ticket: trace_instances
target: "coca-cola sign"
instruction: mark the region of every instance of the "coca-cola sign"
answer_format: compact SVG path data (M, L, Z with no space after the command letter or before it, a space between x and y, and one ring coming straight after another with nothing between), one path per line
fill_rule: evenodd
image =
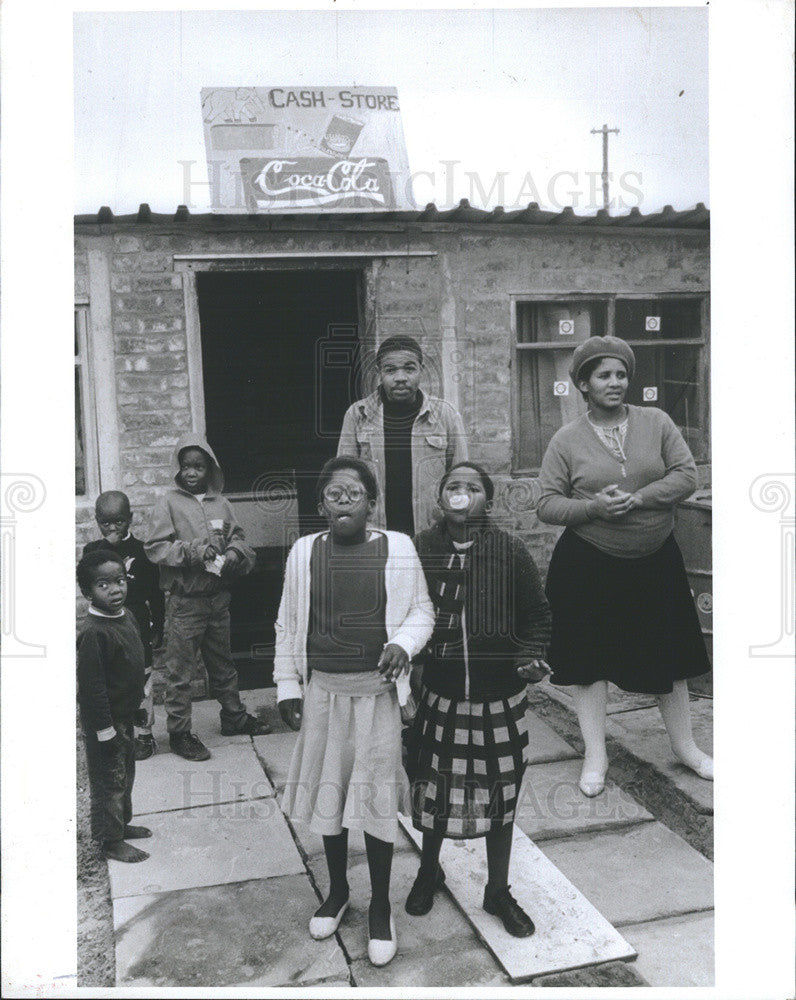
M203 88L202 111L208 160L208 174L213 210L223 212L276 213L381 212L414 208L397 90L389 87L316 87L306 86L255 86Z
M241 170L244 181L244 189L250 211L284 209L328 208L332 207L393 209L394 202L388 162L381 157L356 157L332 160L326 157L298 157L290 158L275 157L271 158L245 158L241 160Z

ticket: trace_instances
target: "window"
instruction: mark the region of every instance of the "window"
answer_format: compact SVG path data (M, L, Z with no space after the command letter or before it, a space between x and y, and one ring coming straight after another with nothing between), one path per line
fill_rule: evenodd
M697 460L708 460L707 396L705 353L706 302L704 296L662 296L655 297L603 296L514 300L513 318L516 354L514 385L514 472L528 473L537 470L554 432L586 410L578 389L570 383L569 369L576 345L593 336L613 335L627 340L636 354L636 372L627 397L629 404L659 406L675 421Z
M77 497L86 497L99 492L98 459L94 399L89 368L88 329L88 310L86 306L76 306L74 312L74 357L75 379L75 492Z

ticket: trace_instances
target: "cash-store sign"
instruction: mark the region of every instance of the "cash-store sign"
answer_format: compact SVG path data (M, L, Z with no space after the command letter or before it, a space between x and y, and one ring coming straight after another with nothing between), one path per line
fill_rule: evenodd
M204 88L201 94L205 137L214 212L260 212L386 211L413 208L408 165L397 91L393 88L279 87Z

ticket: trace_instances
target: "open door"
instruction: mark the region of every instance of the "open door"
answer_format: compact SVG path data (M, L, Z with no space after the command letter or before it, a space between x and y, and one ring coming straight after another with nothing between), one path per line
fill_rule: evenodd
M225 477L225 492L258 555L255 572L235 584L232 606L232 643L242 689L271 683L275 618L279 602L286 551L298 535L321 528L315 497L315 481L322 464L335 453L345 410L359 395L359 272L346 270L210 272L197 275L207 437L217 455Z

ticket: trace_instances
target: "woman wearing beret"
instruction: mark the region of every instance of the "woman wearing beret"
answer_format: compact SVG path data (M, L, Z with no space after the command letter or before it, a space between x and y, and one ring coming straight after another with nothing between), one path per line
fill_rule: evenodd
M674 506L693 492L697 484L695 463L685 441L668 415L658 408L626 405L624 400L635 369L635 354L625 341L612 337L591 337L575 350L570 376L588 404L587 412L562 428L552 437L540 470L539 520L565 526L551 559L546 588L554 619L549 659L557 685L571 685L586 752L579 787L589 797L602 792L608 763L605 745L607 681L629 692L656 694L675 757L702 778L713 780L713 760L698 748L692 734L687 679L710 670L680 551L673 535Z

